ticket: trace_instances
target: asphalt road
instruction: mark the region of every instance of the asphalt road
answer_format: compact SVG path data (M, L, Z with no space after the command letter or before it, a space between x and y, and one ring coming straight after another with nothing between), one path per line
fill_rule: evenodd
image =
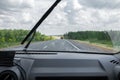
M62 51L88 51L103 52L107 52L108 53L112 51L113 50L111 50L104 48L96 46L95 46L88 44L76 41L70 40L61 39L57 40L53 40L40 42L32 43L31 44L28 49L33 50L47 50ZM17 46L13 48L9 48L6 50L12 50L17 49L15 50L20 50L24 48L24 46Z

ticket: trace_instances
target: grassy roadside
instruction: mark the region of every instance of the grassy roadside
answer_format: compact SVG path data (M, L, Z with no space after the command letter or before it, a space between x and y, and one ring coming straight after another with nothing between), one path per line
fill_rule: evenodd
M1 43L0 45L0 49L8 48L11 47L15 47L21 45L21 42L7 42L5 43ZM40 41L33 41L30 43L38 42ZM27 42L24 43L27 44Z
M20 42L16 42L12 43L13 42L9 42L5 43L1 43L0 45L0 49L5 48L6 48L14 46L20 45Z
M6 42L4 43L0 43L0 50L6 48L15 47L21 45L21 42ZM41 42L43 41L33 41L31 43ZM29 42L25 42L25 44L23 45L25 45Z
M94 46L103 48L113 50L113 46L111 42L107 41L87 41L89 40L84 41L80 40L75 40L82 43L89 44Z

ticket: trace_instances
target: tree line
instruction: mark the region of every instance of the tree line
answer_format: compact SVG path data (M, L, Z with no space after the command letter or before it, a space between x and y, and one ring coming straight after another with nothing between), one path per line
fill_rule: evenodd
M29 32L29 30L8 30L4 29L6 30L0 30L0 44L7 43L21 42ZM36 34L33 40L34 41L44 41L53 39L54 38L41 34L40 32L36 32Z
M111 40L110 37L107 32L99 31L79 31L77 32L70 32L66 34L64 34L64 38L68 39L72 39L83 40L94 40L92 39L97 40Z
M92 42L99 43L112 45L111 37L109 36L108 32L102 31L79 31L77 32L69 32L65 34L64 35L65 40L66 39L70 39L79 40Z

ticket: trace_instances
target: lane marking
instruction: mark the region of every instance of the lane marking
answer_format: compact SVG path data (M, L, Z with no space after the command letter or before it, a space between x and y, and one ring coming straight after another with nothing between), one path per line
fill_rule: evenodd
M43 49L45 49L49 46L44 46Z
M67 42L79 51L81 49L79 48L69 41L68 40L64 40Z

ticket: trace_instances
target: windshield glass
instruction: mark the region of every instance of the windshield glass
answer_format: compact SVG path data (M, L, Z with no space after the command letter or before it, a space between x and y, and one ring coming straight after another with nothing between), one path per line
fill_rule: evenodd
M55 8L51 13L39 27L32 42L28 48L27 50L33 50L64 51L78 51L97 52L114 53L120 51L120 5L119 7L120 1L118 0L89 0L61 0L61 1ZM56 0L6 0L2 0L4 1L0 1L0 48L2 49L23 50L23 49L25 45L21 46L19 45L20 43L34 26L39 20L42 16L50 7ZM29 37L28 42L30 39Z

